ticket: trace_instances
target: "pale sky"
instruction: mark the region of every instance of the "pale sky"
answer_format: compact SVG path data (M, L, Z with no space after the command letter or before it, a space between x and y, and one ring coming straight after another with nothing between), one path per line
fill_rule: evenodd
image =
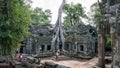
M48 9L50 9L52 13L52 19L51 23L54 24L56 23L56 21L58 13L59 6L61 5L62 1L63 0L31 0L33 1L32 6L33 8L38 7L43 8L43 10ZM72 3L70 2L77 3L81 3L82 5L85 9L86 13L90 11L90 6L94 3L98 1L96 0L66 0L68 4L69 3ZM86 21L83 22L88 23Z

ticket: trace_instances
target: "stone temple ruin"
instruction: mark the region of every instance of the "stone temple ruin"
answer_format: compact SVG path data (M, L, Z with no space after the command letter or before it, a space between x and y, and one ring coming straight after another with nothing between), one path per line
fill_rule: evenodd
M22 45L23 53L32 54L40 54L40 56L43 56L43 52L45 56L47 53L50 56L54 55L57 51L60 51L60 54L65 54L63 55L71 56L75 57L76 55L81 56L93 56L97 51L97 34L95 28L89 25L85 25L81 23L82 24L75 25L69 28L70 29L65 29L62 25L62 20L61 22L62 16L62 10L66 2L67 1L63 0L62 4L61 4L59 9L58 12L58 17L55 25L54 26L49 24L50 25L40 25L42 26L33 24L30 27L30 29L31 35L24 41Z
M65 37L65 43L64 47L63 47L60 42L59 46L59 50L63 49L62 48L62 47L66 50L64 51L68 54L72 52L73 53L81 54L86 56L90 56L94 55L97 51L97 34L95 28L93 28L93 27L89 25L79 24L79 25L72 27L69 29L65 29L66 34ZM45 53L43 54L49 53L53 53L54 55L54 53L51 48L52 41L52 37L53 37L55 33L54 31L49 29L48 27L54 27L51 25L41 25L43 26L33 24L33 25L30 26L30 29L31 35L23 42L22 47L23 45L23 53L32 54L36 54Z

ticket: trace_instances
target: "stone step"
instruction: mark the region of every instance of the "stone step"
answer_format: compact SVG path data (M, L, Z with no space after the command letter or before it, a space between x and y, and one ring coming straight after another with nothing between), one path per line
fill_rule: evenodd
M59 60L68 60L72 58L62 55L57 57L59 57ZM55 55L54 58L56 57Z

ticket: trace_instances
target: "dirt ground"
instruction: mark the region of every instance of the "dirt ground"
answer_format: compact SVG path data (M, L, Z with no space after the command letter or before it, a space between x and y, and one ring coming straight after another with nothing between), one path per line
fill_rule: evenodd
M83 61L78 60L80 61L76 60L70 60L72 59L68 60L61 60L57 61L50 59L45 59L40 62L53 62L57 64L67 66L73 68L93 68L93 66L95 66L98 61L97 57L96 57L92 59L85 61L87 60Z
M55 57L43 59L42 60L41 62L43 63L46 62L52 62L57 64L66 66L72 68L93 68L98 62L98 57L95 57L89 60L78 59L80 60L77 59L64 56L62 56L58 59L60 60L58 61L53 60L55 59ZM106 64L106 68L111 68L111 64Z

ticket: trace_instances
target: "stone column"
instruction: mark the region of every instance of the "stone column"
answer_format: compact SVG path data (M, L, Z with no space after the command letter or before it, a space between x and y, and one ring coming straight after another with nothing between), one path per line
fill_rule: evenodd
M72 44L70 44L70 50L72 50Z
M112 42L111 40L112 50L112 64L111 68L120 68L120 4L118 4L113 6L112 6L110 10L112 14L109 20L109 21L111 25L110 30L111 28L110 34L111 32L111 36Z
M75 46L76 50L75 48L76 54L78 52L78 48L77 50L78 46L76 41L75 44L76 48Z
M87 54L87 48L86 44L81 45L83 46L83 51L86 56Z
M80 52L80 44L78 44L78 52Z
M40 52L40 47L42 46L39 45L37 46L36 47L36 54L39 54Z
M112 63L112 68L119 68L120 66L120 30L119 32L120 28L120 23L117 22L117 23L112 24L111 29L111 33L112 43L111 41L112 47L112 52L113 50L112 55L113 55L112 58L113 62Z
M47 45L43 45L45 46L44 50L46 53L47 49Z

